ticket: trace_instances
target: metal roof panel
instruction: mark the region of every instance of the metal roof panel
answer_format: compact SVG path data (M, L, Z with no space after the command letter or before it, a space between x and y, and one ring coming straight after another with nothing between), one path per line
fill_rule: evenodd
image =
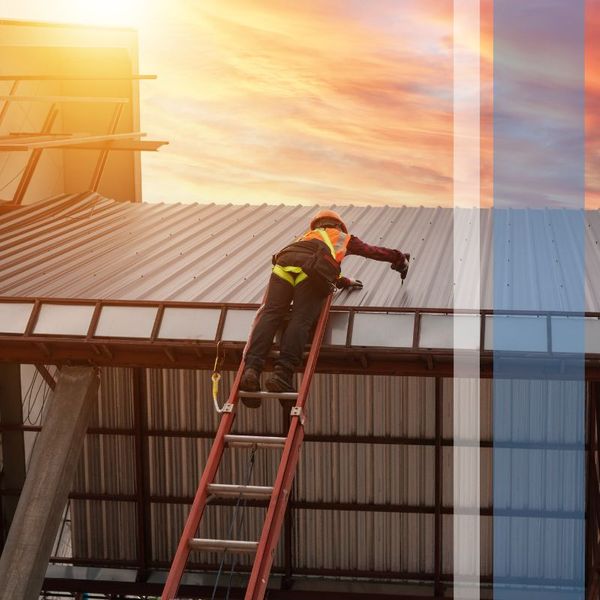
M141 300L235 303L259 303L267 281L272 254L304 231L316 207L296 205L139 204L118 202L90 193L62 196L0 214L0 295L11 297L54 297L84 299ZM351 232L366 242L411 252L411 270L403 286L387 264L350 255L344 262L344 273L364 281L364 290L338 293L335 300L336 305L374 307L453 308L453 210L449 208L404 207L333 206L347 222ZM482 308L493 308L493 280L501 281L502 274L493 262L493 217L507 223L506 230L521 231L521 250L511 263L521 284L517 297L528 309L557 310L570 306L577 291L573 289L571 270L557 268L554 241L559 234L565 243L586 244L586 311L600 311L600 247L600 212L585 211L584 233L581 229L581 214L563 210L491 210L471 211L481 224L481 286ZM553 289L544 288L536 274L543 268L553 272ZM465 256L477 250L469 238L460 247ZM515 292L507 291L499 296L508 303L515 302ZM508 239L496 241L496 247L511 243Z

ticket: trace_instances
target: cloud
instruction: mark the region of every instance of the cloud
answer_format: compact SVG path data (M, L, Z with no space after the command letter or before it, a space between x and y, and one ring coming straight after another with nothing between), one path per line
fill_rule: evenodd
M152 186L145 185L145 198L211 201L254 202L452 205L452 43L453 3L449 0L305 0L299 3L276 0L181 1L170 3L162 21L140 41L148 70L159 74L158 81L144 84L143 122L151 133L172 143L158 154L144 160L153 167ZM514 70L511 85L520 88L519 102L507 105L511 118L529 124L525 129L547 129L567 153L581 142L569 135L570 122L565 108L580 91L571 71L561 66L554 39L546 34L541 21L538 33L527 38L507 40L510 52L500 52L501 59ZM586 202L589 207L600 207L600 3L588 0L586 19ZM512 135L510 151L521 173L509 192L531 204L560 203L561 164L543 161L545 137ZM493 151L494 87L493 6L491 0L481 0L481 188L483 205L491 205L493 198ZM534 191L524 173L551 169L545 180L552 189ZM515 61L515 51L535 52L553 60ZM475 41L461 38L461 42L474 47ZM538 98L548 98L541 107Z
M489 179L495 167L496 184L495 189L496 201L517 206L572 206L585 198L586 206L591 208L600 206L598 171L598 75L597 71L598 55L599 5L596 0L588 0L586 8L586 35L583 39L581 12L556 0L498 4L493 16L490 2L486 0L484 53L492 70L484 77L493 87L493 92L485 91L483 128L486 132L482 139L486 164L484 170L490 197L493 182ZM493 166L493 129L496 133L496 158ZM584 192L584 162L587 173ZM497 34L493 40L494 26Z
M175 176L186 179L191 194L212 195L201 200L219 200L228 184L242 201L261 201L266 194L283 202L447 204L451 202L452 139L451 58L439 7L450 2L405 2L400 10L397 3L319 2L288 3L234 0L230 2L182 3L175 39L170 40L181 52L155 58L166 61L168 91L160 90L143 102L146 119L172 142L167 152L184 163Z

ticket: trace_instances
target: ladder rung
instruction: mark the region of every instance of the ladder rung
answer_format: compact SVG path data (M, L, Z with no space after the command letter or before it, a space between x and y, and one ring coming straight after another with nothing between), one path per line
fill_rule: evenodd
M208 484L208 493L218 497L228 498L241 496L245 498L256 499L268 499L272 495L273 487L269 486L243 485L227 484Z
M208 539L194 538L189 542L190 549L194 550L215 551L228 551L244 553L255 553L258 547L258 542L249 541L231 540Z
M258 447L273 448L284 447L287 438L281 437L267 436L237 435L229 434L224 436L225 441L229 447L251 447L255 446Z
M290 399L294 400L298 398L298 393L294 392L270 392L266 391L254 392L239 391L238 394L240 398L271 398Z

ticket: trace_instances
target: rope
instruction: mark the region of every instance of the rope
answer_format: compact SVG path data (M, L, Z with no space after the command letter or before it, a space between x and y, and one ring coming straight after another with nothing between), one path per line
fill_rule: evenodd
M36 380L38 376L38 372L36 368L27 390L23 396L23 400L22 403L25 412L25 409L27 413L24 419L24 424L29 423L35 425L31 420L31 414L33 409L31 400L31 396L33 392L33 388ZM24 408L26 404L27 408Z
M221 348L221 341L217 341L217 347L215 361L211 377L212 383L212 393L214 406L217 413L220 414L224 411L219 405L218 400L219 383L221 378L221 373L220 373L224 359L224 354Z
M227 539L231 539L234 525L236 525L238 511L241 505L244 509L248 501L244 498L242 506L242 494L240 494L234 507L233 516L229 529ZM215 600L219 582L224 566L226 555L226 550L224 550L217 574L211 598L211 600ZM244 485L249 485L255 462L256 446L253 446L248 462L249 464ZM234 555L229 577L227 588L226 600L228 600L231 592L233 575L236 563L236 559ZM240 519L236 529L236 535L238 535L243 524L245 511L242 510Z
M3 191L25 171L25 167L24 167L19 171L5 184L0 188L0 191Z

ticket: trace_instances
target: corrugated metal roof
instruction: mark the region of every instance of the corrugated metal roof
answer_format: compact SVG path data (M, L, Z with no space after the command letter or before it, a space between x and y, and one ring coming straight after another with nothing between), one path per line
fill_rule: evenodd
M91 193L58 197L0 215L0 295L94 299L259 303L269 274L271 254L303 232L316 208L311 206L184 204L136 204L116 202ZM351 256L344 261L344 272L364 281L364 291L339 294L335 301L337 305L389 307L453 308L453 209L414 207L335 207L348 223L350 231L368 243L402 249L412 254L411 271L404 287L389 265ZM511 279L525 282L519 296L525 298L526 309L561 310L574 305L570 270L557 268L555 234L576 246L582 235L578 222L568 211L552 210L543 211L511 210L502 214L516 228L530 227L533 213L548 226L531 235L531 252L512 257L511 266L521 272ZM585 249L587 262L586 309L600 312L600 212L588 211L586 215ZM493 307L492 214L488 209L481 212L482 308ZM550 269L554 274L555 294L537 284L540 269ZM477 251L468 240L461 247L465 255ZM537 263L526 258L540 255L539 246L548 249ZM509 306L511 297L502 298Z

